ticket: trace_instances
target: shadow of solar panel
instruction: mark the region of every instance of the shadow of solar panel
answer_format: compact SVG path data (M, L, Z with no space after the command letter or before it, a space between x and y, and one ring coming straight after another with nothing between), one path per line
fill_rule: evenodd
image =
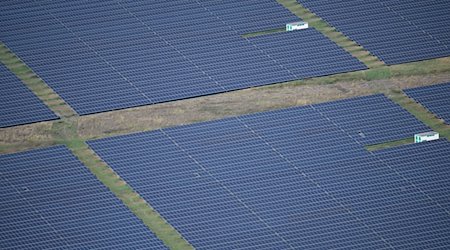
M86 1L75 3L64 1L6 1L0 11L2 40L69 104L81 115L181 99L282 82L307 77L361 69L361 64L317 32L307 33L313 43L329 45L320 47L328 53L301 58L297 56L290 58L284 53L279 61L270 57L275 53L267 52L240 36L245 33L275 28L283 28L286 22L299 19L275 1L187 1L178 0L151 4L147 1ZM291 70L294 59L298 64ZM298 52L307 54L303 49Z
M1 226L0 249L6 249L144 249L166 249L162 243L104 186L63 146L54 147L7 155L0 155L0 177L2 185L0 185L0 222Z
M304 0L296 0L301 4L315 13L350 38L368 50L389 65L448 56L450 55L450 39L448 35L450 31L450 20L446 17L450 10L450 3L444 0L418 1L411 0L403 1L396 0L392 1L383 0L369 1L358 1Z
M426 195L405 179L378 157L367 151L343 128L327 116L331 111L354 114L364 112L344 108L366 102L390 107L389 101L382 96L376 95L318 105L291 108L184 126L90 141L88 143L119 175L136 190L197 249L246 248L271 249L327 249L331 248L364 249L410 248L426 244L448 246L449 240L443 237L448 232L450 219L443 209L428 199ZM400 127L407 130L411 125L401 122ZM420 228L410 226L412 222L422 223ZM407 111L395 110L398 115ZM355 123L361 122L356 118Z
M437 116L445 121L446 124L450 124L450 83L443 83L430 86L427 86L409 89L405 89L404 91L407 95L415 100Z
M59 118L40 100L11 72L7 69L4 65L0 64L0 82L1 86L0 97L0 128L8 127L42 121L54 120Z

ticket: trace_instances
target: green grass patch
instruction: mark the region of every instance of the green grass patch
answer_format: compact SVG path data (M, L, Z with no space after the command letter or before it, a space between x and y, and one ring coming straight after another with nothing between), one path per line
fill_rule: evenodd
M324 21L320 19L317 18L316 21L312 20L312 22L310 19L310 26L313 27L318 30L321 30L330 29L326 31L334 30L334 28L329 25Z
M370 145L364 147L369 151L374 151L384 149L391 148L403 145L411 144L414 143L414 138L413 137L409 138L400 140L394 141L378 144Z
M397 92L393 92L387 95L390 99L401 106L414 116L433 130L439 133L441 138L445 138L450 141L450 126L445 124L443 120L439 119L433 114L431 113L425 108L416 102L401 91Z
M391 77L391 72L389 67L382 67L384 68L372 69L368 70L364 72L365 74L365 80L371 81L372 80L387 79Z
M441 58L422 61L402 64L390 66L392 70L392 76L399 76L418 75L435 74L439 73L450 72L450 57L444 57L446 58Z
M74 149L84 148L86 145L84 140L77 138L72 138L74 139L65 140L64 143L67 147Z
M285 28L277 28L279 29L274 29L263 31L255 32L242 35L243 38L250 38L259 36L272 34L277 33L286 32Z

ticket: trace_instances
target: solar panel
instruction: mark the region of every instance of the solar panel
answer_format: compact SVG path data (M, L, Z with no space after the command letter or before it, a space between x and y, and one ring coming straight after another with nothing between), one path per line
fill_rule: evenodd
M241 1L234 0L232 1L209 0L205 1L197 1L205 8L216 16L219 22L221 21L227 25L228 25L239 34L243 34L274 29L284 29L286 23L292 22L298 20L298 18L288 11L281 5L274 1L261 1L257 0Z
M413 0L401 1L397 0L391 1L384 0L368 1L357 0L349 1L315 0L297 0L301 4L315 13L350 38L368 50L389 65L448 56L450 55L450 39L448 35L450 31L450 20L446 17L450 10L450 5L448 1L442 0L421 1Z
M425 193L428 194L433 201L439 204L448 211L450 211L450 198L448 195L450 188L447 184L450 177L450 173L449 169L450 163L450 143L444 139L440 140L413 144L390 149L375 151L375 154L387 162L394 169L407 179L413 183Z
M361 143L365 145L375 144L409 138L413 138L414 134L423 132L427 132L431 130L430 128L419 121L411 114L407 112L400 106L390 101L387 97L382 94L348 99L338 101L313 105L315 109L335 123L347 133Z
M299 79L317 76L321 76L366 69L368 68L362 63L354 58L333 42L327 39L323 39L323 35L315 29L311 28L310 29L293 32L276 33L269 35L250 38L249 40L259 48L265 51L275 60L288 69ZM330 58L334 58L334 62L330 62Z
M297 17L274 1L188 1L182 0L153 3L146 1L84 1L75 3L64 1L30 1L3 1L0 13L2 40L70 105L80 115L157 103L282 82L302 78L362 69L364 65L316 31L302 33L306 38L300 38L301 35L273 36L271 40L278 40L277 48L281 50L283 42L290 43L284 48L297 51L291 55L277 51L269 52L261 48L265 43L263 39L246 40L240 36L245 33L283 27L287 21L297 21ZM319 48L304 47L292 48L295 39L308 40L310 44L320 44L321 53L311 54Z
M415 88L408 89L404 90L407 95L415 100L425 107L430 111L442 119L448 124L450 124L450 83L443 83L430 86L426 86Z
M42 121L54 120L59 118L55 114L42 103L14 74L7 69L4 65L0 64L0 82L2 89L0 92L0 128L8 127Z
M436 204L430 203L426 195L392 169L379 157L370 153L347 132L348 126L340 125L327 116L332 110L341 112L342 116L363 112L342 108L361 102L390 106L389 101L378 95L325 104L291 108L160 130L95 140L87 142L118 174L138 192L197 249L215 249L220 248L243 249L249 248L268 249L367 249L410 248L414 246L450 246L449 238L444 236L450 228L450 217ZM399 123L399 129L410 129L411 123ZM407 111L399 109L390 111L400 116ZM420 228L411 226L414 221L422 223ZM361 121L355 118L355 125ZM383 115L377 114L381 121Z
M2 185L0 185L0 222L1 226L0 249L165 249L164 245L104 186L74 157L66 147L62 146L53 147L6 155L0 155L0 177Z

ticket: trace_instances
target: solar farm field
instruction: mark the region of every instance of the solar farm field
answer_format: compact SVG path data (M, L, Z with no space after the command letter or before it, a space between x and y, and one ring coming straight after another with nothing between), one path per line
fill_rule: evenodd
M450 4L441 0L421 1L353 0L338 1L318 0L176 0L170 1L114 0L110 1L0 0L0 249L281 249L450 249L450 116L450 79L449 22L446 17ZM424 137L425 143L414 139L423 132L440 138ZM307 29L291 30L297 24Z
M377 144L385 142L398 140L410 137L415 133L425 132L431 130L423 124L417 121L411 114L407 112L401 107L393 103L381 93L377 95L348 99L327 103L313 105L314 109L327 118L357 141L364 145Z
M162 243L105 187L63 146L53 147L6 155L0 155L0 175L1 184L0 222L1 226L0 249L140 249L166 249Z
M0 93L0 128L36 122L59 119L56 115L39 100L37 96L31 91L11 72L7 69L4 65L0 64L0 86L2 87Z
M380 95L243 116L228 119L92 141L87 142L116 172L149 202L197 249L247 248L270 249L315 249L334 248L373 249L449 246L447 233L450 228L448 212L440 206L441 201L430 200L429 196L435 195L432 190L422 190L390 166L389 160L367 152L363 147L364 141L377 141L384 131L386 141L396 139L396 132L419 130L426 131L426 127L405 111ZM375 112L371 115L376 123L371 127L355 114L364 113L354 109L362 103L382 107L390 112ZM361 140L356 131L368 129L372 131ZM442 142L437 146L442 152L449 148L449 142ZM411 221L418 223L421 227L410 227ZM403 117L397 121L394 117ZM348 122L342 123L344 117Z
M374 154L381 158L389 164L391 168L395 170L424 193L428 195L431 202L438 205L448 213L450 210L450 199L447 194L448 194L450 186L447 184L450 177L449 167L450 165L450 143L444 139L439 140L422 144L416 144L406 145L391 149L376 151ZM432 162L428 161L432 158ZM433 216L430 212L429 216ZM423 157L424 154L428 157Z
M443 83L441 84L437 84L432 86L428 86L409 89L404 90L405 93L412 98L427 108L431 112L435 114L442 119L448 124L450 124L450 83Z
M272 37L293 45L299 38L309 42L303 46L285 46L285 53L265 51L270 42L265 39L246 39L240 36L248 32L284 27L286 22L297 21L297 17L272 0L256 1L197 1L186 1L178 0L151 4L145 1L86 1L76 4L65 1L3 1L0 11L0 20L4 25L0 26L3 42L21 58L80 115L163 102L310 77L366 69L363 64L319 33L313 30L289 36ZM290 56L292 51L297 52L295 57Z
M315 13L334 27L375 55L389 65L441 57L450 56L450 21L447 16L450 11L450 2L443 0L434 0L430 1L420 0L386 0L364 1L360 0L348 1L318 0L296 0L301 4Z

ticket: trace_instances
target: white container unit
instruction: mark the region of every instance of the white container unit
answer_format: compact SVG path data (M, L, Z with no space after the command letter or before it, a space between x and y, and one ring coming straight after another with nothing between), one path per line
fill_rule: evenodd
M290 31L306 29L308 28L308 23L306 22L300 21L298 22L294 22L286 24L286 31Z
M439 139L439 133L435 132L424 132L426 133L415 134L414 139L415 143L419 143L425 141L430 141Z

